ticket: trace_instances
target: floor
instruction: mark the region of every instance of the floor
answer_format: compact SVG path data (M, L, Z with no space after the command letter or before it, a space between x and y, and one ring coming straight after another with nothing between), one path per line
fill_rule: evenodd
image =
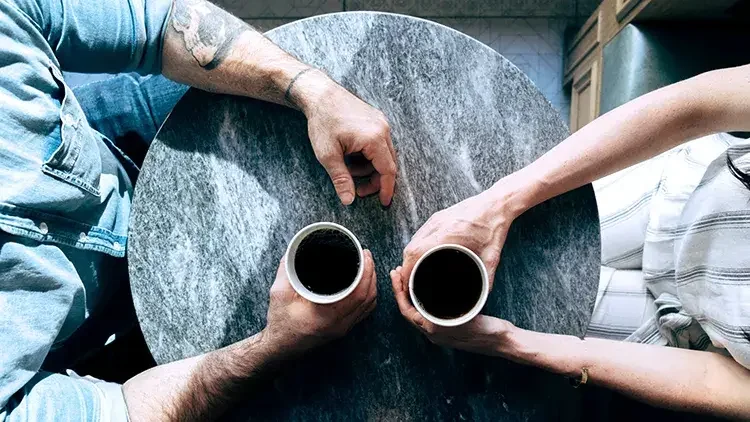
M346 11L373 10L407 14L429 19L466 33L491 47L507 58L527 74L551 103L559 111L564 123L569 121L570 98L562 88L563 47L566 31L571 32L587 18L598 4L598 0L259 0L212 0L263 32L295 20L319 14ZM65 74L72 86L107 76L95 75Z

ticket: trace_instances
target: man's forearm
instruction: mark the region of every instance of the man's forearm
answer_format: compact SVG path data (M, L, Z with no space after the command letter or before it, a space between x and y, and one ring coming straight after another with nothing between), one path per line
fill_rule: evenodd
M521 212L548 199L645 160L687 141L716 132L750 129L750 65L706 73L642 96L600 117L578 131L527 167L499 181L490 191L499 207L510 207Z
M587 370L588 382L609 388L656 406L688 411L706 413L745 420L750 418L750 372L733 360L715 353L598 339L581 339L571 336L545 334L515 328L498 343L498 354L513 361L538 367L570 377L579 377L583 368Z
M313 69L291 56L244 22L205 0L174 0L173 9L167 23L163 52L163 74L173 80L209 91L250 97L298 108L303 110L335 85L323 72Z
M131 379L122 387L130 419L136 421L207 420L214 420L223 413L232 401L240 397L275 369L282 360L279 352L269 345L262 332L243 341L213 352L155 367Z

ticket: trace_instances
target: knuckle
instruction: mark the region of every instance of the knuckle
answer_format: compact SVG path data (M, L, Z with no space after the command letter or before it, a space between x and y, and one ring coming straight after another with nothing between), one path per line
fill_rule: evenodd
M379 128L379 132L383 135L387 135L390 133L391 127L385 116L381 112L381 117L379 122L378 124Z
M497 255L493 255L489 260L489 263L491 267L495 267L498 265L499 265L500 260L500 256L498 253Z
M418 256L418 252L416 247L412 246L407 246L403 254L405 262L407 260L415 260Z
M338 189L339 188L345 188L349 187L350 179L348 175L342 174L338 174L331 177L332 182L334 186Z
M429 336L433 336L435 333L435 326L431 323L425 320L420 317L417 317L413 322L422 330L425 335Z
M355 305L359 307L364 305L365 304L370 301L369 294L368 292L358 292L355 298Z
M326 149L327 150L319 151L321 152L315 151L315 155L318 161L323 164L327 164L330 163L335 160L336 156L336 154L334 151Z
M270 301L277 301L281 299L281 292L279 288L274 287L270 289L269 297Z

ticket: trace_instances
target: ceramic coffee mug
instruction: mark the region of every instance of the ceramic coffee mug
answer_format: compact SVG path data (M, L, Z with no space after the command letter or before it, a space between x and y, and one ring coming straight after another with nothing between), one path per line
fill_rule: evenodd
M487 270L483 262L474 252L463 246L455 244L444 244L432 248L420 257L411 273L409 281L409 291L412 302L418 311L429 321L440 326L450 327L464 324L478 315L485 304L489 293L489 283Z
M339 224L328 222L318 222L305 227L295 234L287 248L285 269L290 283L297 293L311 302L322 304L330 304L344 299L357 287L361 280L364 268L364 253L361 244L352 232Z

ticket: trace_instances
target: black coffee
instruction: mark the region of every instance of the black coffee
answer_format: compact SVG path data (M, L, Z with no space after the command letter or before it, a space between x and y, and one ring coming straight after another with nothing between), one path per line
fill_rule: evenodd
M356 277L360 264L358 250L353 241L345 234L337 230L323 229L312 233L303 239L296 252L294 265L298 278L303 285L312 292L321 295L331 295L344 290L352 284Z
M443 249L435 252L424 259L417 269L414 278L414 292L417 299L425 310L433 316L444 319L452 319L460 317L470 312L479 300L483 287L481 271L474 260L468 255L463 252L452 249Z

